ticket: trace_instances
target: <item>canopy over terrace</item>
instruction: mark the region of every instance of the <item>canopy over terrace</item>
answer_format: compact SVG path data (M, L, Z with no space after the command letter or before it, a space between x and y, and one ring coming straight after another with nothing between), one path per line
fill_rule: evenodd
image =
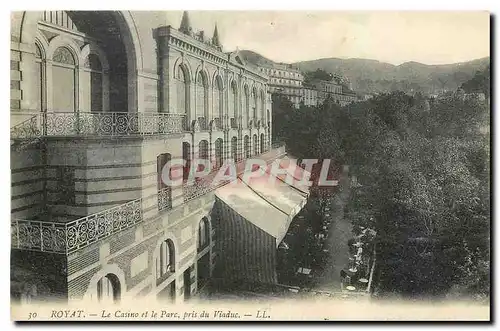
M220 261L214 274L216 278L223 279L225 284L231 282L248 281L262 283L277 283L277 248L286 234L292 220L306 204L309 192L307 186L291 180L287 183L281 175L273 176L268 169L258 169L243 173L230 183L216 190L217 217L215 217L215 228L218 232L216 236Z
M282 168L291 176L287 179L285 173L275 174L270 165L265 169L259 168L251 172L246 172L238 176L236 180L220 188L215 192L217 197L232 210L235 217L240 217L256 226L276 239L276 248L284 237L292 220L306 204L309 192L309 188L302 182L303 175L308 176L307 172L293 163L288 159Z

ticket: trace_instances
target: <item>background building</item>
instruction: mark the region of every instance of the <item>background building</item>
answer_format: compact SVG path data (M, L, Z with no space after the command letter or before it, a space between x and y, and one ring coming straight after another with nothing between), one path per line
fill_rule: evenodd
M327 98L343 106L358 100L356 93L351 88L352 84L344 77L340 75L332 75L332 80L326 80L316 79L305 82L303 73L298 69L289 64L279 63L273 63L270 61L259 63L259 70L263 73L269 76L269 92L286 96L297 109L301 103L307 106L316 106L323 103Z
M331 81L321 80L314 80L308 83L309 88L317 91L317 100L316 104L320 104L324 102L328 99L332 100L334 102L344 106L352 102L357 101L357 96L354 91L350 90L345 84L343 84L335 78Z
M303 99L303 94L302 90L304 78L300 70L288 64L278 63L273 64L268 64L264 66L259 66L259 70L263 73L269 76L269 93L276 93L286 95L297 108Z

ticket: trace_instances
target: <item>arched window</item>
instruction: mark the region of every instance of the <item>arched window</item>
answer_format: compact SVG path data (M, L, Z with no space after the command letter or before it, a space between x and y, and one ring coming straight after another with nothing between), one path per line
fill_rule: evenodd
M250 102L249 97L250 99L248 88L249 87L245 86L244 95L244 127L247 128L249 122Z
M205 216L200 222L199 224L198 241L198 251L202 250L208 246L210 242L210 229L208 220Z
M176 92L176 104L177 112L183 114L188 114L188 84L187 76L184 69L181 65L178 66L174 81Z
M257 118L257 108L258 104L257 97L256 89L254 87L252 90L252 113L251 117L255 122Z
M215 169L219 169L222 165L223 161L223 140L220 138L215 141Z
M229 101L229 116L231 123L231 128L237 128L238 114L238 104L237 87L235 82L233 81L231 84L231 90L229 96L230 100Z
M175 271L175 248L172 240L169 239L162 242L160 246L158 254L156 258L156 280L165 280L166 276Z
M199 144L199 158L202 159L209 159L209 149L208 145L209 145L207 140L201 140Z
M100 279L97 283L97 297L100 302L105 302L109 303L112 302L116 302L120 300L121 292L121 285L119 280L117 276L111 273L110 273Z
M259 153L259 151L258 138L256 134L254 134L253 137L253 143L254 151L254 155L258 155Z
M80 105L80 109L93 112L103 110L103 69L99 58L96 54L90 53L84 63L84 69L82 80L83 99L82 97L83 104Z
M260 152L262 153L266 151L265 140L265 138L264 133L261 133L260 138Z
M214 106L213 110L214 114L213 113L214 118L219 118L221 121L223 117L223 90L222 81L221 79L218 75L215 80L214 91Z
M71 112L75 111L75 102L77 93L75 83L75 74L76 63L73 55L67 47L60 47L55 50L53 57L52 75L53 95L53 107L54 111Z
M36 109L40 111L44 110L45 94L45 77L44 79L45 74L43 64L44 56L38 43L36 43L36 54L35 52L36 60L36 84L37 82L36 91Z
M190 170L191 168L191 145L187 142L183 142L183 151L182 149L183 156L182 156L184 161L185 160L186 162L184 168L183 176L183 180L186 181L189 177Z
M163 153L165 154L160 154L157 158L157 171L158 193L158 208L160 211L166 209L170 209L172 206L172 191L171 186L166 184L163 180L163 171L165 166L171 159L171 154L167 153ZM171 176L171 171L169 168L168 178L172 179Z
M265 114L265 94L263 90L260 90L260 101L261 105L260 106L260 117L263 121L264 122L266 121Z
M238 157L237 146L238 140L236 136L234 136L231 141L231 155L235 163L236 162L238 161Z
M206 118L207 116L207 85L205 77L201 72L198 72L196 79L196 114L197 118L201 118L199 117Z
M244 152L245 158L249 158L251 156L251 152L250 139L248 135L245 135L244 140Z

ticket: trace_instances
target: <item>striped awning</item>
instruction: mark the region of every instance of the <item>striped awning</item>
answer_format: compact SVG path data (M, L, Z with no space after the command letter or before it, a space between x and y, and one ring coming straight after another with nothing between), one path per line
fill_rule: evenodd
M216 196L232 210L236 214L240 216L275 238L277 248L287 232L292 219L299 213L306 203L309 192L307 187L296 183L287 183L278 176L274 176L269 173L269 169L257 169L261 176L257 178L247 178L244 173L231 183L220 188L215 192Z

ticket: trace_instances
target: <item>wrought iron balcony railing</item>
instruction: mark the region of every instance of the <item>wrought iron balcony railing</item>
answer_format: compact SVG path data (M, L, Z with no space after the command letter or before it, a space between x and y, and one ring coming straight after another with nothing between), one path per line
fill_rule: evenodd
M22 148L30 145L35 143L39 141L42 135L40 128L41 127L39 121L40 119L38 115L34 115L18 124L12 127L10 131L11 141L11 147L18 148Z
M11 244L13 248L65 254L70 253L109 236L124 229L128 228L142 220L142 199L137 199L116 207L91 215L76 220L68 223L45 222L26 220L11 220Z
M112 136L145 135L179 133L183 131L183 119L185 115L181 114L161 113L137 113L115 112L49 112L45 113L39 113L28 120L19 124L11 129L11 136L19 138L40 133L40 135L49 136Z
M39 137L42 133L40 129L40 119L38 115L33 115L33 116L14 126L10 129L10 133L11 139L31 139L37 137Z
M66 241L66 225L62 223L45 222L28 220L11 220L11 247L19 249L41 251L55 253L65 253L67 248Z
M165 210L173 208L172 207L172 187L168 187L163 189L158 192L158 210L161 211Z
M198 121L200 130L204 131L208 130L208 125L207 121L205 117L198 117Z
M220 131L223 130L222 122L221 118L214 118L214 121L216 130Z
M142 199L137 199L124 204L71 222L66 224L66 243L67 251L70 252L86 246L101 239L108 237L112 234L127 228L141 221L142 221Z

